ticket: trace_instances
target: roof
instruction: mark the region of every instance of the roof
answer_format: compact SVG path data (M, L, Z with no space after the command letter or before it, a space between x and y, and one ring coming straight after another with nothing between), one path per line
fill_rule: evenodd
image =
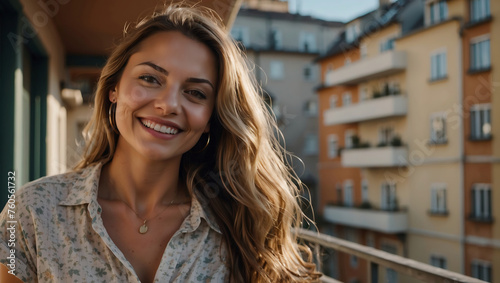
M362 39L377 31L394 23L401 23L402 25L403 34L410 32L420 27L423 23L423 8L420 7L421 1L419 0L399 0L387 5L383 6L356 18L348 22L347 25L355 21L360 21L361 29L361 34L353 41L349 43L346 39L346 35L345 31L339 34L337 38L332 43L325 55L319 57L314 61L320 61L324 59L347 51L358 47Z
M256 17L270 19L296 22L316 24L328 27L343 27L344 23L340 21L330 21L314 18L314 17L297 14L276 12L272 11L265 11L254 9L245 8L241 8L237 16Z

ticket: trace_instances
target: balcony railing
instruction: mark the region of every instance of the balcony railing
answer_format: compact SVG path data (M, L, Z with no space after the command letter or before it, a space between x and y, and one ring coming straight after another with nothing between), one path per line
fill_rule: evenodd
M375 283L381 282L379 267L389 268L415 279L422 280L423 282L444 283L462 282L463 283L487 283L487 282L447 270L431 266L430 265L389 253L369 247L316 232L302 229L298 230L300 238L313 247L315 260L318 264L318 270L322 270L321 261L322 263L322 249L330 249L356 256L360 259L366 260L368 263L369 283ZM341 282L326 276L322 276L322 282Z
M324 112L324 124L327 126L332 125L358 122L372 120L374 119L406 115L408 110L407 97L402 95L393 95L374 99L372 99L351 105L338 108L329 109Z
M383 147L364 148L350 149L344 149L341 153L341 161L343 167L360 167L364 168L379 167L392 167L407 166L408 162L408 152L407 147L403 146L393 147L395 146L387 146Z
M408 228L408 217L406 211L389 211L370 209L365 209L350 207L342 207L329 205L325 207L324 214L324 219L332 223L373 230L391 234L396 233L406 232Z
M356 84L365 81L397 73L406 69L407 65L406 52L402 51L398 51L390 50L392 51L387 51L377 56L360 60L336 70L331 71L326 75L325 82L325 86L332 86L346 84Z

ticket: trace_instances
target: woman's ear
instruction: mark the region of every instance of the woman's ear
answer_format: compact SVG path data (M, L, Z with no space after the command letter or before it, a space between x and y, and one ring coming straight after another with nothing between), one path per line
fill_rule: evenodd
M210 131L210 122L208 122L204 130L204 133L209 133Z
M116 102L117 98L117 94L116 87L115 88L109 91L109 95L108 96L109 100L113 103Z

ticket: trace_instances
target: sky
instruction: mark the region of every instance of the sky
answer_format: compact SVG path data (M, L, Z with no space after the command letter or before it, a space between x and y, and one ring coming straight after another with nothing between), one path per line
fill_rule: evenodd
M345 22L355 18L356 17L364 14L377 8L380 0L288 0L289 4L289 9L291 13L295 13L298 9L300 14L313 16L314 17L327 20L333 20Z

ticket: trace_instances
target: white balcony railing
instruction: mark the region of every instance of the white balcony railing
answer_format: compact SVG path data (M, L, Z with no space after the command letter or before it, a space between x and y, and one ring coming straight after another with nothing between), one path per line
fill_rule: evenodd
M356 84L360 82L393 74L405 70L407 66L406 52L391 50L370 58L362 59L353 63L332 71L326 74L325 82L325 86L332 86L346 84Z
M487 282L447 270L431 266L427 264L372 248L316 232L302 229L299 229L298 233L300 238L313 248L315 261L317 262L319 271L322 271L322 263L325 256L324 250L329 249L355 256L362 260L366 260L368 264L368 282L373 283L383 282L381 281L382 268L389 268L415 279L421 280L421 282L446 283L487 283ZM321 282L341 282L326 276L321 277Z
M337 108L329 109L324 112L324 123L326 126L340 124L359 122L382 118L406 115L408 108L407 97L402 95L391 95L385 97L367 100L359 103Z
M380 167L392 167L407 166L408 162L408 152L407 148L403 146L399 147L385 146L387 147L360 148L354 149L344 149L341 153L341 162L343 167L359 167L363 168Z
M325 206L324 214L324 218L330 222L348 226L373 230L391 234L406 232L408 228L408 219L407 212L403 211L388 211L369 209L364 209L349 207L330 206Z

